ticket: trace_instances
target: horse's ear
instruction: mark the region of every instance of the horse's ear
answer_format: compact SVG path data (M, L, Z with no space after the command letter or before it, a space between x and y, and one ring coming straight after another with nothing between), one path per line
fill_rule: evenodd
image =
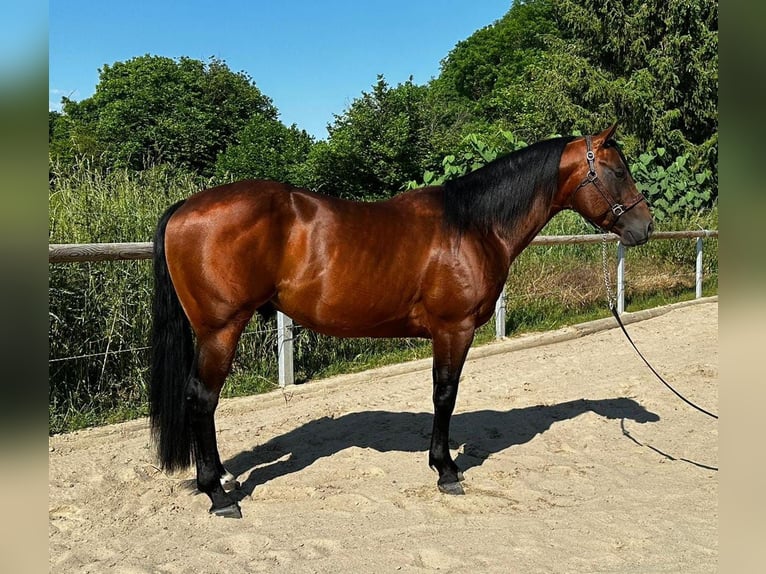
M618 122L615 122L612 126L608 128L596 136L595 137L596 142L598 147L602 146L609 140L613 139L615 133L618 127Z

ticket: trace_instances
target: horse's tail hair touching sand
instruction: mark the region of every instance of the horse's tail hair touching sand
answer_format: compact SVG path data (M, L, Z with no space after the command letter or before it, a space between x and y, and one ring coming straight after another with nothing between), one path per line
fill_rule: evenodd
M165 253L165 231L169 219L184 201L172 205L160 218L154 240L154 292L152 306L152 320L151 343L152 348L149 397L152 434L157 444L157 450L162 467L169 471L182 470L191 464L193 446L189 415L185 398L187 384L194 364L194 346L190 324L179 301L169 273Z

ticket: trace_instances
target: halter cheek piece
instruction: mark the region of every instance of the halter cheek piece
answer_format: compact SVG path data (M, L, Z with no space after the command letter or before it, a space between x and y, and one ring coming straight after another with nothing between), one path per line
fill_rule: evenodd
M637 197L627 206L616 201L613 196L605 187L598 177L595 167L595 154L593 150L591 136L585 136L587 149L586 158L589 168L588 174L575 190L572 195L572 197L582 188L592 183L609 207L600 217L607 216L606 224L604 227L607 231L611 231L614 226L622 215L627 212L641 202L646 200L644 196L639 193Z

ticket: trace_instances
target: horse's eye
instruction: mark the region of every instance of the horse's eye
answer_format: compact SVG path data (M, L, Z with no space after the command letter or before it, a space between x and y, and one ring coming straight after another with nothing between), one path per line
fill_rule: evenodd
M615 169L615 174L618 179L624 179L626 175L626 173L624 169L617 169L616 171Z

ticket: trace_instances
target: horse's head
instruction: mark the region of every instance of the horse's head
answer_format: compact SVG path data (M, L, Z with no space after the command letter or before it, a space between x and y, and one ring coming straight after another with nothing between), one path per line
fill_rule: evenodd
M562 176L566 179L560 187L563 207L574 209L590 222L600 228L617 234L624 245L629 246L641 245L649 239L654 227L651 213L644 197L637 189L624 157L613 137L618 124L598 134L574 140L565 147L561 162Z

